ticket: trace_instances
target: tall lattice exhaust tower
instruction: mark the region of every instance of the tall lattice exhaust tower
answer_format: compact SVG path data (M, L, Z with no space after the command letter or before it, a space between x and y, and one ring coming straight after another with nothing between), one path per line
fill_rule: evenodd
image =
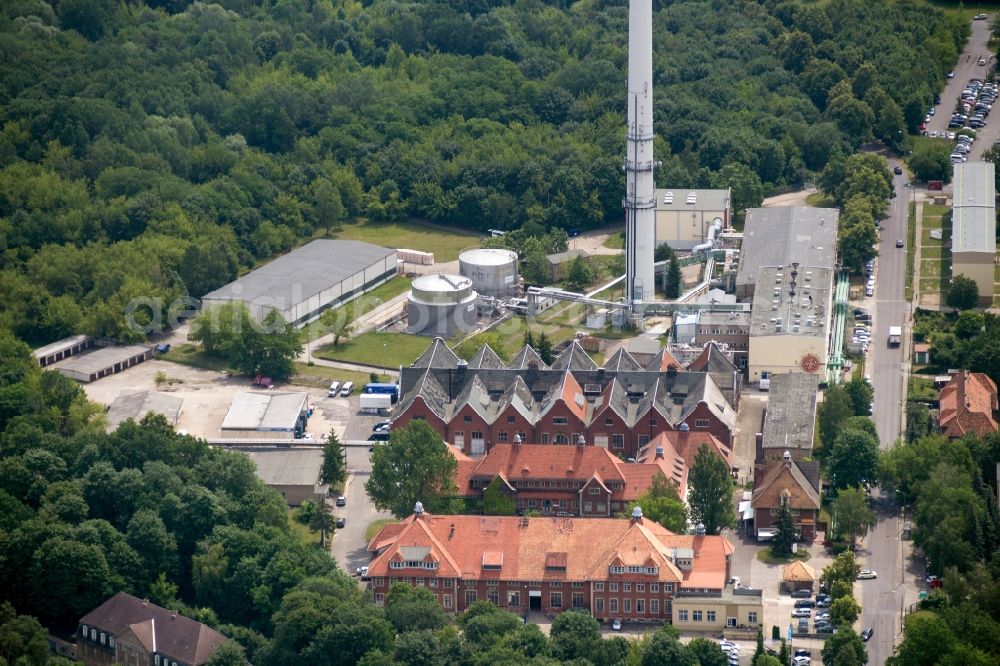
M652 32L652 0L629 0L629 26L626 154L624 164L626 179L626 193L623 203L626 213L626 301L631 307L642 301L651 301L654 297L655 198L653 143Z

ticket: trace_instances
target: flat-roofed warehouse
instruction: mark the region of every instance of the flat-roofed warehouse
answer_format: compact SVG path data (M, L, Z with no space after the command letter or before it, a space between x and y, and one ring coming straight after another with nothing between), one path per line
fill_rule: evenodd
M314 320L326 309L339 306L379 286L397 274L397 261L396 250L358 241L321 239L315 240L252 271L233 282L207 294L202 299L204 306L233 301L244 302L257 321L261 321L273 310L279 311L286 321L301 326Z
M759 463L766 459L782 459L784 452L788 451L793 459L799 461L813 458L814 438L819 375L800 372L791 372L772 375L771 380L760 446L757 457Z
M707 241L709 231L714 223L718 222L722 230L729 227L731 216L730 212L731 190L727 189L657 189L655 193L656 200L655 219L655 241L657 246L665 243L675 250L689 250Z
M120 392L108 409L107 418L109 429L113 430L124 421L131 419L138 422L146 415L150 413L162 414L171 425L176 425L183 402L182 398L155 391L147 391L143 390L133 391L126 390Z
M290 506L299 506L306 500L319 500L326 494L328 486L320 483L320 476L323 460L323 452L320 448L298 449L280 448L276 449L264 448L256 448L252 450L240 450L255 462L258 476L264 484L282 494Z
M778 266L790 266L794 261L803 266L824 267L832 270L836 264L839 211L835 209L799 206L747 209L736 282L736 294L739 299L752 298L761 267Z
M109 375L115 374L127 368L151 359L153 355L152 348L144 345L128 345L103 347L93 351L73 356L54 365L52 369L65 376L83 383L88 383Z
M230 439L298 439L306 430L308 418L307 394L303 392L277 393L238 392L234 398L221 427L223 437Z
M994 267L996 244L995 166L993 162L970 162L954 165L954 190L952 238L952 275L964 275L977 283L980 304L988 305L992 302L994 283Z
M828 331L832 304L834 268L806 265L777 267L763 267L757 269L759 279L752 300L749 337L749 382L756 382L780 373L797 372L822 373L826 371L830 348Z

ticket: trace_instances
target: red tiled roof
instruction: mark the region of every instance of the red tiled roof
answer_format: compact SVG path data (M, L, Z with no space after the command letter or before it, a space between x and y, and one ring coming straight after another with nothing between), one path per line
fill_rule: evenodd
M641 449L637 457L639 462L652 460L657 447L669 448L673 450L684 459L689 467L694 464L694 459L702 444L707 444L714 451L731 467L733 463L733 452L722 444L716 437L709 432L705 431L687 430L689 431L665 431L657 436Z
M940 425L943 434L956 439L970 433L984 435L998 430L998 425L993 416L998 407L997 388L993 380L983 373L975 373L964 370L953 376L939 393Z
M411 560L405 553L409 549L411 555L426 552L419 547L430 548L428 559L437 561L437 569L427 569L424 574L473 580L492 577L507 580L539 581L555 577L561 580L604 580L608 578L608 567L617 562L626 566L658 566L656 580L682 583L682 587L721 589L725 583L726 555L732 553L732 546L721 536L676 535L652 521L603 518L520 518L515 516L423 515L406 518L401 531L383 529L374 541L383 544L381 553L368 565L371 576L413 575L413 569L390 569L390 561ZM688 549L694 554L691 570L683 571L674 563L676 549ZM483 571L487 557L490 565L501 559L501 571ZM565 573L551 570L565 566Z

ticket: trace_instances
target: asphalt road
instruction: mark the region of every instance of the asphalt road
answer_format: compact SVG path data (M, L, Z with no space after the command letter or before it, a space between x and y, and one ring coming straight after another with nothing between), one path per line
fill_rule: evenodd
M346 507L334 508L334 515L346 517L345 527L337 530L331 540L331 554L341 568L353 574L358 567L368 564L370 560L365 539L365 531L370 524L379 518L392 518L391 514L377 511L367 496L363 486L371 474L371 462L368 446L345 446L349 477L346 495ZM361 440L367 438L374 423L386 419L382 417L353 414L350 418L344 437L344 441ZM356 408L356 398L352 398L352 407Z
M955 67L955 77L949 80L941 94L942 103L937 106L936 112L928 126L928 131L947 131L947 125L950 119L951 113L959 99L961 92L972 77L986 80L997 63L997 58L989 59L992 54L988 46L990 34L989 25L993 17L992 13L986 21L972 21L972 34ZM978 131L974 146L968 157L969 162L979 160L985 150L991 147L1000 136L1000 117L991 113L986 126ZM988 62L982 66L977 64L979 56L984 56Z

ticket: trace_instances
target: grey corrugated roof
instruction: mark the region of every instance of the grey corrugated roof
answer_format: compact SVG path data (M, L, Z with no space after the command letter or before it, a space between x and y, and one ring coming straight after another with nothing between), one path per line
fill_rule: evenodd
M434 367L437 368L443 367L456 368L458 364L459 358L447 345L441 337L436 337L428 347L411 365L411 367L420 368Z
M751 310L750 337L784 335L806 336L826 338L833 290L833 269L808 265L800 265L797 270L796 282L793 295L791 267L778 268L774 267L758 268L760 280L755 286Z
M115 428L127 419L132 419L138 422L148 413L152 412L164 415L170 424L176 424L183 401L182 398L153 391L122 391L108 409L107 418L110 427Z
M359 241L318 239L281 256L241 277L235 281L205 295L202 300L240 300L246 302L257 302L284 310L335 285L393 254L395 250Z
M58 371L65 370L90 375L111 367L116 364L132 358L149 351L150 347L146 345L126 345L124 346L108 346L73 356L50 367Z
M551 367L554 369L585 370L595 370L597 366L575 338L573 339L563 352L560 353L554 360Z
M510 369L524 370L529 368L533 362L538 368L548 368L542 360L538 353L531 346L524 345L517 353L507 366Z
M70 348L76 345L84 343L88 340L88 336L84 335L74 335L48 344L38 348L33 351L34 358L41 358Z
M314 486L319 483L323 459L323 452L320 448L300 449L270 449L256 448L252 450L242 450L256 465L258 477L268 486L279 485Z
M747 210L736 285L757 284L756 276L762 266L788 266L793 262L811 266L833 268L836 262L837 234L839 211L835 209L799 206L768 208L755 208Z
M504 367L504 363L492 348L488 344L484 344L469 361L468 365L469 369L476 369L487 368L498 369Z
M772 375L767 404L762 443L763 448L775 448L810 451L813 447L819 377L815 374L807 373L783 373Z
M234 398L222 425L222 429L242 429L293 430L296 422L304 409L307 397L307 393L272 393L238 392Z
M639 363L625 350L623 345L606 361L603 366L606 370L621 371L638 371L643 369Z
M993 254L996 252L995 184L995 166L993 162L969 162L954 165L954 188L952 242L952 253L967 252L981 252Z

